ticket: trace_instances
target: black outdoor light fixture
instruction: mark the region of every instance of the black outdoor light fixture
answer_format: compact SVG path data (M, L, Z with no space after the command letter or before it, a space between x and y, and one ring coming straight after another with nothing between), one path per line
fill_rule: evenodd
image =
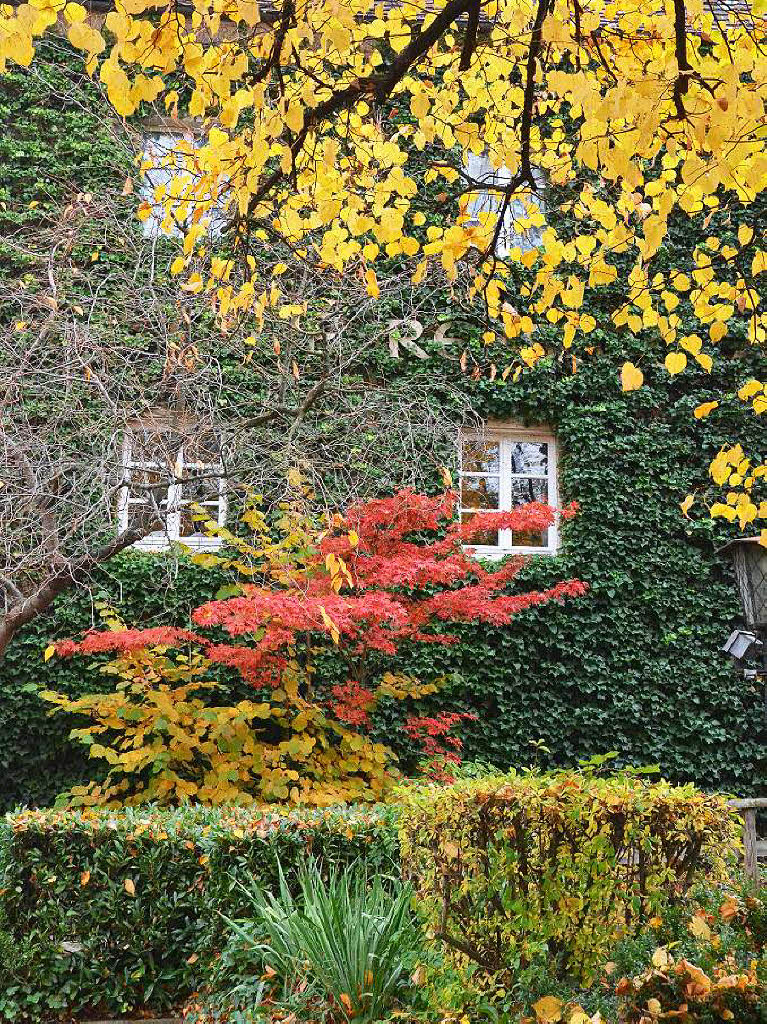
M756 680L761 676L767 687L767 549L757 537L741 537L728 542L719 551L728 553L734 569L737 590L746 626L746 630L735 630L730 636L722 649L742 667L746 676ZM756 663L754 668L746 668L748 662ZM767 692L765 698L767 714Z

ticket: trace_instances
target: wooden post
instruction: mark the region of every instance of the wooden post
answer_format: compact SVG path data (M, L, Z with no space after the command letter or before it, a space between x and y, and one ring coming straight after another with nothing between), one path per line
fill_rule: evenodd
M755 884L758 880L758 870L756 835L756 810L751 808L743 811L744 870L746 874Z
M767 798L754 798L730 801L729 806L741 813L743 821L744 870L747 876L754 884L758 884L760 871L758 861L758 850L756 830L756 815L757 809L767 809Z

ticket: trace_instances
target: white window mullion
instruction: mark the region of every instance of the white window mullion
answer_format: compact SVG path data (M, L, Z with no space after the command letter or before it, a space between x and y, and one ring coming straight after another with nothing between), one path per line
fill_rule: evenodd
M218 515L217 520L220 527L225 525L227 513L227 499L223 466L221 463L218 467L219 472L218 483Z
M183 486L181 482L185 473L184 451L182 446L179 451L172 470L173 480L168 489L168 501L166 521L167 536L170 541L178 541L180 536L181 514L181 507Z
M556 458L556 444L551 441L547 443L548 491L547 503L553 508L558 509L559 500L558 493L558 476ZM555 553L559 545L559 531L560 521L559 512L557 511L553 525L548 528L548 549Z
M499 438L500 479L499 484L499 509L504 512L510 511L512 499L511 478L511 445L507 439ZM499 545L501 549L510 549L513 543L511 530L505 529L499 531Z

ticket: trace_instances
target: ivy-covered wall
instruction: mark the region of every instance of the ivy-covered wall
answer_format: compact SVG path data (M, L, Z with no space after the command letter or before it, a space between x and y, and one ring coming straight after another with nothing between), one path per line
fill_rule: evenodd
M460 646L422 649L409 660L410 670L453 672L455 681L434 699L440 706L477 712L480 720L465 727L466 756L505 766L533 763L573 764L580 757L615 749L624 763L659 764L668 776L747 795L762 788L767 774L763 696L718 652L738 614L728 568L717 558L714 526L704 515L698 522L681 516L678 502L705 479L709 460L723 442L736 435L756 451L765 446L764 430L756 418L744 420L725 405L700 422L691 410L709 395L732 391L755 372L756 352L717 362L711 375L689 371L672 381L662 369L662 354L599 329L589 337L595 351L580 358L577 374L567 362L543 362L517 380L483 377L465 382L475 408L489 418L549 422L558 433L561 499L579 501L582 513L565 528L563 549L556 559L537 559L524 571L539 582L576 576L589 583L589 595L576 603L525 612L510 629L463 627ZM94 602L115 603L128 623L183 622L190 609L215 593L221 581L215 572L184 564L172 573L158 572L157 556L127 553L106 568L90 593L69 593L13 642L0 669L0 807L48 802L64 788L87 777L91 768L66 737L71 725L60 716L51 719L35 691L47 687L75 694L103 688L96 667L81 661L42 660L50 640L74 635L98 618ZM0 162L5 168L0 199L0 228L9 231L32 221L74 191L103 188L105 172L123 179L95 100L78 79L44 65L0 81L0 126L24 121L25 133L0 131ZM642 362L646 386L627 396L620 391L619 367L626 356ZM416 370L436 381L461 374L437 354ZM408 755L393 709L380 717L380 734ZM0 274L22 274L15 257L0 247ZM408 355L386 371L406 375L414 364Z

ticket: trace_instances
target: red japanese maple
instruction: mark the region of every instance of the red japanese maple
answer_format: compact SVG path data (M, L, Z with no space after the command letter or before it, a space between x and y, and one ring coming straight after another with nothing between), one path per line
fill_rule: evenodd
M130 652L154 645L172 646L200 645L210 662L232 667L256 688L277 693L291 705L291 714L309 716L316 728L318 708L337 736L365 733L371 727L371 714L382 695L417 699L429 682L386 671L387 658L402 653L405 644L452 644L458 640L450 625L473 622L505 626L523 609L585 594L587 585L573 578L543 590L523 591L515 588L517 575L527 559L518 555L490 569L473 558L471 542L488 530L544 531L558 516L567 519L577 512L574 505L558 512L543 503L532 503L509 512L474 513L469 524L455 521L455 493L432 497L405 489L387 498L358 503L314 533L309 544L304 541L300 561L289 571L274 572L274 550L259 573L239 585L240 594L204 604L192 613L194 629L157 629L91 633L80 642L59 644L58 653ZM451 732L467 715L445 713L435 716L414 715L405 723L408 736L420 740L426 755L456 762L461 743ZM332 647L343 659L347 680L324 693L314 686L316 650Z

